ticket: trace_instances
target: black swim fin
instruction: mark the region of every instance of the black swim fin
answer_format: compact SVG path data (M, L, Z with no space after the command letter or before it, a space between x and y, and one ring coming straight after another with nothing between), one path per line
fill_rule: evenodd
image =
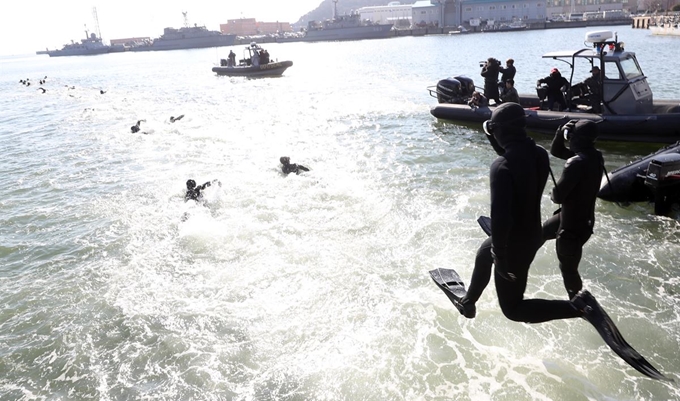
M486 216L480 216L477 221L480 226L485 233L489 236L491 236L492 231L491 230L491 218Z
M593 296L587 291L581 291L572 299L572 303L585 314L582 317L594 326L605 342L612 350L631 366L644 375L653 379L667 381L674 381L663 375L643 357L631 346L627 343L618 329L611 319Z
M464 305L461 303L461 299L466 295L465 285L459 275L453 269L442 269L438 268L428 272L435 283L447 296L460 313L465 316L466 312ZM469 315L473 311L468 311Z

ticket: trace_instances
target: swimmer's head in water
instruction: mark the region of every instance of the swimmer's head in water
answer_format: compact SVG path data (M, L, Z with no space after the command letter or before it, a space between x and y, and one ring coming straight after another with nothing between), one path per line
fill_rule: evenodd
M285 156L280 158L280 163L284 165L286 165L290 164L290 158Z
M196 182L193 180L191 179L187 181L186 184L188 190L193 190L196 186Z

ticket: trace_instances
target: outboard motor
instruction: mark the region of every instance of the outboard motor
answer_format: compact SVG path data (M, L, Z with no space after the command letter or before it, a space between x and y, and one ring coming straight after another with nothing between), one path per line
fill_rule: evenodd
M453 77L458 80L461 84L461 91L463 96L467 98L470 98L475 90L474 82L471 78L464 76L455 76L457 77Z
M228 61L226 59L222 59L220 60L220 64L222 67L226 67L228 65Z
M446 78L438 82L436 87L437 99L439 103L446 103L463 104L462 97L461 84L459 80L455 78Z
M672 204L680 201L680 154L666 154L660 155L651 160L648 166L645 178L645 185L650 188L654 195L655 215L664 215L668 213Z

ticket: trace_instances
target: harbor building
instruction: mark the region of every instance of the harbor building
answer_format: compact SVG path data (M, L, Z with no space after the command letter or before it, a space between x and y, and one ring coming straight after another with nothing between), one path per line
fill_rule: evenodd
M240 19L231 19L225 24L220 24L220 31L224 34L232 34L240 36L246 36L266 34L275 34L285 32L292 32L293 30L289 22L259 22L254 18L242 18Z
M411 26L412 22L412 4L402 4L398 1L394 1L385 6L373 6L360 8L356 11L360 14L362 20L369 20L378 24L385 24L390 23L397 27L403 27L407 28Z

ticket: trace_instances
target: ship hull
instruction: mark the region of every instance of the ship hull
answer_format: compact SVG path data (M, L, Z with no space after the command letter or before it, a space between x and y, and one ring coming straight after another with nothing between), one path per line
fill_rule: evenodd
M652 34L652 35L669 36L680 36L680 27L674 26L668 25L670 26L663 26L665 27L657 26L650 26L649 29Z
M293 61L283 61L279 62L275 62L258 66L237 66L233 67L219 66L212 67L212 71L218 75L227 76L263 77L279 76L282 75L285 70L293 65Z
M393 25L389 24L382 24L380 25L371 25L354 27L332 28L325 28L314 30L309 30L302 39L302 41L312 42L317 41L335 41L352 40L373 39L388 38L392 36L392 29Z
M194 38L176 39L156 39L151 45L145 46L134 47L129 50L134 51L155 51L178 50L230 46L234 45L236 35L214 35L214 36Z
M101 48L93 49L71 50L55 50L45 52L51 57L74 56L80 56L97 55L106 54L110 52L109 46Z

